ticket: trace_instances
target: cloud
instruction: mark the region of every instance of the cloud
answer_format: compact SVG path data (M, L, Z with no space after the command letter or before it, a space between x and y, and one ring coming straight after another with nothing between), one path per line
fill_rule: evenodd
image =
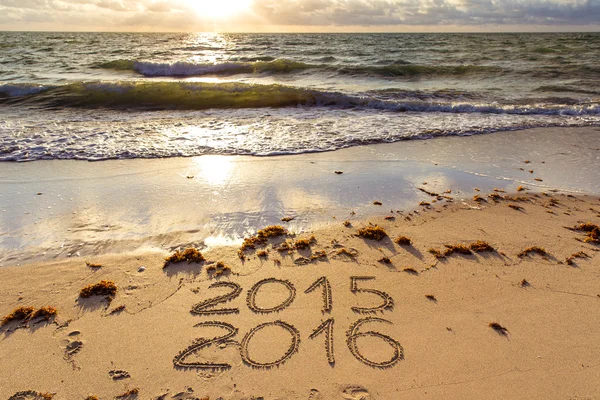
M584 26L599 29L600 13L600 0L254 0L249 10L222 21L210 21L195 12L190 0L0 0L0 29L15 29L116 30L202 30L220 26L225 30L230 27L262 31L271 26L284 27L304 27L308 30L318 30L325 27L331 30L346 27L385 28L402 31L416 26L444 30L444 26L461 27L478 27L485 30L489 26L520 26L534 30L538 27ZM228 1L224 0L196 0L201 1Z

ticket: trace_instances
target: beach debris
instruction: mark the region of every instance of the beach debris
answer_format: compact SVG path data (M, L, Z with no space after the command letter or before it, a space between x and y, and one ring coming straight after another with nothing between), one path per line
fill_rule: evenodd
M118 289L115 283L111 281L103 280L96 284L91 284L81 289L79 297L84 298L88 298L94 296L104 296L109 300L113 298L116 294Z
M285 217L281 218L281 221L284 222L289 222L295 219L295 217L293 217L287 216L289 217Z
M257 257L262 258L268 258L268 252L265 250L261 250L256 253Z
M347 257L353 259L358 255L358 252L357 251L353 249L349 250L345 248L339 248L335 253L336 256Z
M471 255L472 253L471 249L467 246L462 244L452 245L445 244L446 250L444 253L444 256L449 256L455 253L466 255Z
M437 302L437 300L435 296L430 294L424 296L429 300L433 302Z
M229 274L231 272L231 268L221 261L220 261L215 264L212 264L206 267L206 270L208 274L210 274L215 277L220 277L220 276Z
M140 266L137 271L139 272L137 273L142 273L146 271L146 267L144 266Z
M404 269L403 267L403 272L405 272L412 275L419 275L418 271L411 267L405 267Z
M35 307L22 306L15 309L8 315L3 318L0 326L7 324L14 321L28 321L31 317L35 311Z
M206 261L203 255L195 248L190 247L186 249L182 252L178 250L174 253L166 258L164 262L163 269L167 267L172 263L179 263L185 261L187 261L188 264L193 262L196 263L200 263Z
M121 305L119 306L114 308L109 314L110 315L114 315L118 314L122 312L126 309L126 307L125 305Z
M254 249L258 246L262 246L266 244L269 238L272 238L285 235L287 234L287 230L279 225L272 225L264 228L258 231L255 235L245 239L241 247L242 252L248 249Z
M343 174L343 171L336 170L335 173L336 174L340 175Z
M122 394L120 395L115 397L115 399L120 400L138 399L137 398L140 391L139 388L134 388L128 390Z
M100 400L98 396L94 395L91 395L87 397L86 396L85 400Z
M327 255L325 251L321 250L322 251L317 251L313 254L312 254L310 258L312 261L321 260L327 259Z
M521 185L517 187L517 191L521 192L522 191L526 190L528 189Z
M439 259L444 258L444 255L438 250L434 248L431 248L427 251L431 254L436 258Z
M195 177L193 175L189 175L185 177L188 179L192 179Z
M528 248L527 248L518 254L518 257L523 257L527 256L531 253L533 253L538 254L542 256L546 256L547 254L546 250L544 248L536 246L532 246Z
M518 202L529 201L529 198L524 196L512 196L506 195L502 197L505 200Z
M8 400L52 400L55 394L47 393L41 393L36 391L30 390L20 391L11 396Z
M398 236L398 237L394 239L394 243L395 243L398 245L404 246L408 246L412 245L412 240L409 238L405 236Z
M569 265L573 265L575 264L574 260L577 258L589 258L590 256L586 253L582 251L579 252L575 253L574 253L566 259L566 263Z
M520 286L523 287L529 287L530 285L530 283L525 279L524 279L520 282Z
M485 198L484 198L479 195L475 195L473 198L474 201L479 202L486 202Z
M375 205L382 206L382 202L378 201L373 201L374 206Z
M490 245L484 241L479 240L469 245L470 250L476 253L487 252L493 252L496 250Z
M390 221L394 221L395 219L395 217L393 216L388 216L384 217L385 220Z
M348 220L347 220L343 222L343 225L346 227L351 227L352 225L350 221Z
M496 193L490 193L489 195L488 193L488 198L489 198L497 202L498 201L502 200L502 196Z
M522 161L526 164L528 164L532 162L529 160L524 160L526 161Z
M424 193L425 193L433 197L438 197L440 196L439 193L434 192L430 191L429 191L424 188L419 187L417 189ZM424 184L426 184L425 182Z
M505 193L505 191L503 190L498 188L494 188L493 191L496 192Z
M388 236L385 230L377 225L371 226L359 229L356 236L366 239L375 240L379 241Z
M515 210L519 211L523 211L524 209L524 208L518 205L514 204L508 204L508 208L509 207Z
M597 225L590 222L582 223L572 228L567 228L576 231L586 232L586 237L584 240L585 243L596 244L600 244L600 227Z
M85 263L88 268L94 269L98 269L103 268L103 265L95 263L85 262L87 263Z
M301 249L299 250L310 248L310 246L316 243L317 241L314 235L311 235L311 237L297 240L294 244L294 248L297 249Z
M503 327L503 326L496 322L491 322L493 323L489 323L488 326L498 333L504 336L506 336L508 332L507 328Z
M391 264L392 262L390 258L385 256L383 257L382 258L378 260L378 262L386 264Z
M421 206L430 206L431 204L427 202L423 201L422 201L418 204Z
M44 306L37 310L33 307L29 306L21 306L16 308L9 314L2 319L0 323L0 326L3 326L12 322L19 321L23 322L23 323L34 320L43 320L48 321L56 316L58 313L57 309L51 306Z
M291 243L287 241L284 242L283 242L276 248L274 249L277 250L279 252L286 252L290 253L293 251L293 247Z

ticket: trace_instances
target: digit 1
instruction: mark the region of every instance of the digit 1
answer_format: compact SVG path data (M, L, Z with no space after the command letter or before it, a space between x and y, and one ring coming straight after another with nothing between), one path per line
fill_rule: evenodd
M307 289L305 291L307 294L317 289L317 287L322 286L323 288L323 293L322 293L324 305L323 312L331 312L332 308L332 293L331 286L327 278L324 276L317 280Z
M330 318L325 321L318 327L317 327L309 337L311 339L313 339L317 336L324 331L326 340L326 351L327 357L329 364L333 365L335 362L333 344L333 338L334 318Z

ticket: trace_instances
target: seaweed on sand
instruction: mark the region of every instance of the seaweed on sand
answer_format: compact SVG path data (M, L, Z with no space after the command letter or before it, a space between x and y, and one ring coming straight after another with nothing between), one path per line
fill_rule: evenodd
M411 239L405 236L400 236L395 239L394 238L394 243L396 243L398 245L406 246L410 246L412 243Z
M379 241L383 239L388 236L384 229L376 225L375 226L371 226L359 229L356 236L362 237L360 238L375 240Z
M80 297L84 298L88 298L94 296L104 296L111 300L116 294L118 289L115 283L111 281L103 280L96 284L91 284L81 289L80 293Z
M519 256L517 257L523 257L527 256L531 253L533 253L538 254L542 256L546 256L547 254L546 250L544 248L536 246L532 246L525 249L517 255Z
M204 262L206 260L202 254L195 248L190 247L182 251L177 250L176 252L166 258L164 262L163 269L170 265L172 263L179 263L185 261L187 261L188 264L193 262L198 263Z

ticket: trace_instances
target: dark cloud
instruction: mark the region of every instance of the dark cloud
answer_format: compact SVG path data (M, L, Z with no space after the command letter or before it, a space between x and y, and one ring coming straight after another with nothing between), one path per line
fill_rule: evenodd
M370 28L384 27L401 30L414 26L431 27L440 30L445 26L464 27L519 26L533 30L537 27L586 26L599 28L600 14L600 0L254 0L250 9L231 20L227 26L239 26L239 24L259 30L269 26L285 26L305 27L309 30L318 30L320 26L332 29L352 26ZM100 30L104 29L161 30L199 30L213 27L214 22L203 18L194 11L190 1L182 0L0 0L0 29L32 29L52 27L56 29L79 29Z

